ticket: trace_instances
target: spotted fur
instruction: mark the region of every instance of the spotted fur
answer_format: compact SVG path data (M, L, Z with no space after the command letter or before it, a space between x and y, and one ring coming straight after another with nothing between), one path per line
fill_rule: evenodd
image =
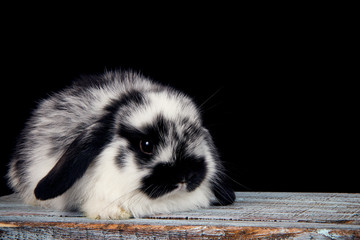
M203 127L199 110L188 96L170 87L156 83L134 72L111 71L101 75L85 77L76 81L72 85L42 101L32 115L20 137L8 173L9 184L23 199L26 203L64 210L82 210L88 217L106 219L125 219L132 216L139 217L154 214L208 207L214 196L218 204L231 204L236 197L228 184L214 144L208 131Z

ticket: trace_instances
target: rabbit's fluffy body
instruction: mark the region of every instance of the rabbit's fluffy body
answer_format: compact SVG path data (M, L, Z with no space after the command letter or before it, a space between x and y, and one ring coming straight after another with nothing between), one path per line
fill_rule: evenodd
M88 217L106 219L124 219L132 216L139 217L159 213L187 210L209 206L211 198L216 196L221 204L228 204L234 201L233 191L225 186L222 166L209 133L202 125L199 110L189 97L167 86L155 83L138 74L131 72L114 71L97 76L87 77L74 82L71 86L58 93L53 94L41 102L27 123L19 139L10 167L8 175L10 186L28 203L63 210L82 210Z

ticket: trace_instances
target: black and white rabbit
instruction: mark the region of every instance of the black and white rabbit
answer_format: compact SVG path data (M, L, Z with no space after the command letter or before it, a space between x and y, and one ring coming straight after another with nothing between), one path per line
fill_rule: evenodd
M108 219L122 219L145 216L158 213L188 210L210 206L212 199L217 199L216 203L222 205L232 204L235 199L234 191L228 186L224 170L209 132L203 127L199 110L188 96L170 87L159 84L131 71L112 71L96 76L83 77L64 90L54 94L41 102L27 123L19 139L8 173L9 184L23 199L26 203L63 210L82 210L89 218Z

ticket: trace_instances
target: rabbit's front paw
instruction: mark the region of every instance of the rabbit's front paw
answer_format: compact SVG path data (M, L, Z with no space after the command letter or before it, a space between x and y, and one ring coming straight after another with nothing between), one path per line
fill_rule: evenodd
M97 209L99 210L94 209L85 212L87 217L98 220L103 219L123 220L132 218L133 216L131 212L126 210L119 206L116 206L112 207L108 207L101 209Z

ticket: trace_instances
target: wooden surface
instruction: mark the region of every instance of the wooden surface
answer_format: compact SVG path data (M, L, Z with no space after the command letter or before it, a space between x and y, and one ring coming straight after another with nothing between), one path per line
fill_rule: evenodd
M360 239L360 194L322 193L281 193L259 192L238 192L236 204L225 207L215 207L193 211L154 216L140 219L120 220L93 220L83 217L80 213L56 211L29 206L22 204L15 195L0 197L0 239L61 239L65 238L78 239L223 239L277 239L281 238L302 239Z

